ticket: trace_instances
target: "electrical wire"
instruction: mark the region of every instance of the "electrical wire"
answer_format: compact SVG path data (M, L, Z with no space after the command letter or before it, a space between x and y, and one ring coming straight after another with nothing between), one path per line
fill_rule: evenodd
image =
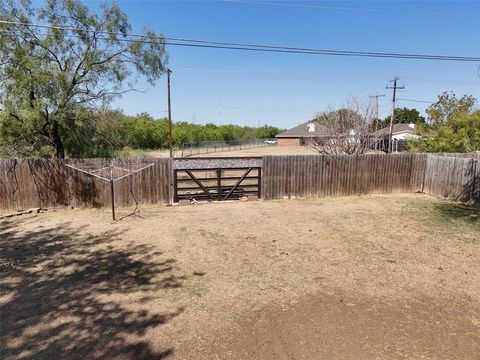
M98 34L105 34L125 37L122 39L116 39L121 41L134 42L141 41L147 43L153 43L152 39L163 41L166 45L187 47L249 51L300 54L343 56L405 59L420 60L454 61L471 62L480 62L480 57L462 56L421 54L401 53L373 52L362 51L325 49L297 47L244 43L223 42L206 40L161 36L156 36L128 33L123 33L103 31L98 31L65 26L56 26L12 21L0 20L1 24L62 30L82 32L90 32ZM134 38L129 40L127 37Z
M413 102L422 103L426 103L431 104L436 103L431 101L418 100L414 99L399 98L396 100L403 101Z
M304 76L295 74L293 75L274 73L263 73L259 72L216 69L185 66L175 66L176 72L180 71L193 72L197 73L201 72L214 74L222 76L234 76L238 75L244 77L253 77L256 79L262 78L274 80L316 81L323 80L348 81L374 82L383 81L387 75L378 74L369 76L347 76L339 75L335 76L325 75L312 75ZM480 82L476 81L443 79L423 78L399 75L403 79L409 79L415 81L469 86L480 86Z
M289 3L284 3L268 1L261 1L239 0L222 0L226 3L252 5L280 6L287 7L292 7L313 9L330 10L352 11L367 12L393 13L412 14L417 14L430 15L434 14L439 15L451 15L451 13L443 12L434 12L430 11L426 12L422 12L405 10L390 9L370 8L348 7L331 6L319 5L315 4Z

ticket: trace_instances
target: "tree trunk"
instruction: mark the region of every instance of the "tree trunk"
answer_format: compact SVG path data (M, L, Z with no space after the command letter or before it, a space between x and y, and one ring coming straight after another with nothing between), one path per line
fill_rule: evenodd
M56 158L65 158L65 151L63 142L61 138L60 137L58 130L58 122L53 120L50 132L50 137L53 143L53 145L55 149L55 154Z

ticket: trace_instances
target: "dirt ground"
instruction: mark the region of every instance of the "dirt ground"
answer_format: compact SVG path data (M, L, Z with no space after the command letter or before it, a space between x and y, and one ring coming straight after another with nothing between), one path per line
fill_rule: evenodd
M241 150L230 151L210 153L206 153L192 156L193 157L223 157L254 156L277 155L303 155L318 154L313 148L305 146L269 146L267 147L263 147Z
M318 154L312 147L302 146L269 146L267 147L263 147L240 150L233 150L231 151L202 153L198 155L193 155L189 157L238 157L243 156L247 157L252 156L277 155L303 155ZM162 150L164 151L152 151L148 153L149 156L154 157L168 157L169 155L168 151ZM175 157L181 157L181 151L179 150L175 152Z
M168 207L141 207L142 218L133 215L113 224L108 210L61 210L0 220L1 316L0 359L394 359L478 359L480 355L480 214L474 208L421 195L370 195L338 198L225 203ZM127 216L129 209L121 209L120 213Z

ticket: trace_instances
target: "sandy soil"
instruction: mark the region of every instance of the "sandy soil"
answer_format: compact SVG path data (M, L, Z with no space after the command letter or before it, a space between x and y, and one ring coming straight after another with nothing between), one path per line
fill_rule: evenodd
M170 207L145 207L141 209L142 218L131 216L112 224L108 210L64 210L0 220L1 340L1 359L86 359L323 359L478 359L480 352L480 214L474 209L421 195L372 196L227 203ZM120 212L127 216L129 208Z
M304 146L267 146L269 147L264 147L248 149L244 150L228 151L222 152L208 153L197 155L191 157L226 157L249 156L279 155L303 155L318 154L313 148Z

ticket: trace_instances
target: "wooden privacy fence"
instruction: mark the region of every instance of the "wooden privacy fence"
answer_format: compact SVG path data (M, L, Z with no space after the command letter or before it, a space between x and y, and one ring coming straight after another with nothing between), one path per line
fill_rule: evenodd
M262 177L260 185L264 199L294 197L357 195L370 193L421 192L431 195L471 203L480 203L480 158L478 154L406 154L369 154L365 155L315 155L293 156L266 156L262 158L204 159L115 159L115 164L120 168L135 170L148 163L154 163L151 167L115 182L115 201L116 205L141 204L170 204L173 199L173 170L180 168L210 168L247 166L261 167ZM79 168L94 170L103 168L111 162L106 159L84 159L80 160L0 160L0 208L15 210L32 208L68 205L79 207L108 206L111 202L110 186L107 182L65 166L66 163ZM116 177L123 175L119 172Z
M315 155L293 156L265 156L263 164L264 181L263 186L263 194L266 199L271 199L287 197L330 196L365 194L379 192L383 193L398 192L412 192L421 191L425 158L425 154L397 154L393 155L377 154L366 155Z
M109 167L110 159L71 159L67 160L45 159L43 160L0 160L0 208L17 210L35 207L47 207L69 205L76 207L91 207L108 206L111 201L110 184L95 177L65 166L66 163L84 170L93 170ZM135 203L168 204L171 198L171 159L115 159L113 164L117 167L115 177L119 177L128 172L122 169L135 170L148 163L153 163L154 165L137 173L125 177L115 182L115 204L120 205L126 205Z
M480 204L480 158L479 154L473 154L453 157L449 157L444 155L436 155L428 154L426 160L425 172L423 190L426 194L469 203Z

